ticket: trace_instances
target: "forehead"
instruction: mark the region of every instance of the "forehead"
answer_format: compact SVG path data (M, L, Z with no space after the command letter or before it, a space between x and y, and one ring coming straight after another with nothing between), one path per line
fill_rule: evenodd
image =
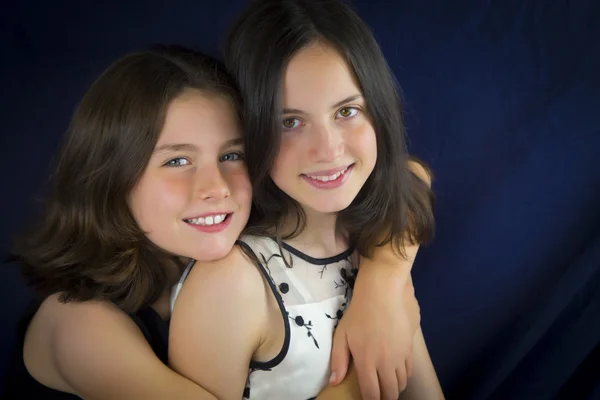
M201 92L197 90L187 90L171 102L167 108L164 125L157 144L168 142L178 142L204 144L227 141L241 136L240 128L238 119L230 100L223 95Z
M349 96L361 93L354 72L345 59L337 50L326 44L319 42L313 42L296 53L291 59L285 71L283 83L283 94L284 106L290 108L311 109L322 107L330 107L333 103Z

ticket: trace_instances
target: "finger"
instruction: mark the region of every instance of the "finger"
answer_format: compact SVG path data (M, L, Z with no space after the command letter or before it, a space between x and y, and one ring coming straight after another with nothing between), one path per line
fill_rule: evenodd
M373 363L368 363L361 359L357 359L355 356L354 363L358 377L361 395L363 400L376 400L380 399L380 391L378 378L376 370L372 367Z
M408 377L405 370L402 368L400 368L395 371L396 373L397 380L398 384L399 394L403 392L406 388L408 384ZM398 398L397 396L396 399Z
M398 400L401 390L399 386L401 382L399 379L399 376L405 380L405 375L404 368L398 369L396 370L391 367L379 369L378 372L379 384L381 395L381 399L388 400ZM400 374L397 372L402 371Z
M406 361L406 370L407 378L411 377L413 372L413 356L412 352L410 353Z
M337 330L334 335L331 358L331 369L330 384L335 385L339 384L345 378L350 361L350 352L346 336L343 330Z

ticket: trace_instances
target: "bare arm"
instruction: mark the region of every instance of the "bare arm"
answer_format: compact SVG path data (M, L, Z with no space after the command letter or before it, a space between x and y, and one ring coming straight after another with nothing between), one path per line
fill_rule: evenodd
M170 333L169 362L173 369L209 390L213 395L222 400L241 400L247 379L250 362L254 353L259 347L265 335L264 331L267 324L267 296L261 274L242 253L236 246L230 254L223 259L210 263L198 264L193 268L184 285L175 304L172 316Z
M328 386L317 396L317 400L358 400L362 399L356 370L352 364L348 367L348 372L344 380L338 386Z
M368 399L372 398L395 399L406 387L408 379L412 372L413 358L413 339L420 325L420 309L415 298L410 273L419 248L418 244L406 246L402 257L394 249L393 244L389 243L385 246L377 248L371 258L360 258L360 271L355 284L353 299L335 334L332 357L333 385L339 383L344 377L351 353L359 379L362 396ZM417 176L430 185L430 178L426 170L417 162L409 162L409 166ZM403 298L403 302L396 301Z
M391 242L386 245L375 249L372 258L360 257L360 266L361 270L366 270L381 269L385 267L389 267L389 278L397 281L401 288L407 287L412 288L411 271L420 246L419 244L410 245L405 247L403 256L399 255L395 250ZM413 161L408 161L409 169L429 186L431 186L431 179L426 170L419 164ZM417 332L418 324L413 327L413 333Z
M405 283L397 275L397 266L380 266L367 271L362 270L362 281L357 280L351 303L339 324L334 336L334 345L332 353L332 371L343 370L349 363L350 351L358 376L351 378L359 380L362 399L397 399L400 392L405 389L408 380L407 376L412 373L413 339L420 322L420 312L410 277Z
M414 346L414 354L413 375L409 378L407 388L400 394L400 400L444 400L445 398L427 349L421 329L419 328L413 340ZM317 400L358 400L362 399L356 371L352 363L344 380L338 386L329 386L324 389L317 398Z
M134 322L127 315L110 304L98 302L90 302L81 304L69 305L68 317L61 320L51 340L53 366L71 393L88 400L163 399L168 398L213 400L216 398L199 386L172 371L158 359L142 333Z
M419 400L423 399L432 400L442 400L445 398L438 379L426 346L422 330L420 328L414 338L414 353L413 374L409 379L407 388L400 396L400 400Z
M413 400L425 399L430 400L443 400L444 396L427 348L421 327L419 318L411 320L411 331L415 333L412 341L413 345L413 352L411 366L411 374L405 391L401 394L400 399ZM412 293L405 293L404 307L408 307L411 296L415 296L410 273L419 248L418 244L405 247L405 258L399 257L392 249L390 245L376 249L374 256L371 260L362 260L369 269L377 266L396 266L398 279L406 279L406 286ZM410 167L416 175L429 185L431 185L431 179L422 166L415 162L409 162Z
M419 244L406 246L404 249L405 253L403 258L394 249L391 242L386 245L375 249L372 258L361 257L360 262L361 269L376 268L383 266L390 266L395 267L396 273L396 279L400 279L401 283L407 283L410 278L410 273L419 248ZM409 161L408 164L413 173L429 186L431 186L431 178L426 170L418 163L414 161Z

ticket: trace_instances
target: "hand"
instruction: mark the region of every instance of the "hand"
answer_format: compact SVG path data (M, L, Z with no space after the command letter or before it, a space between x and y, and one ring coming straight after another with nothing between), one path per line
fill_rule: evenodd
M332 354L332 376L331 383L335 385L342 381L346 375L351 353L358 376L361 394L364 399L398 399L400 393L406 388L407 380L412 372L413 337L420 325L420 311L410 276L406 280L406 274L399 270L397 265L380 265L375 268L361 269L355 285L351 303L346 311L335 332Z

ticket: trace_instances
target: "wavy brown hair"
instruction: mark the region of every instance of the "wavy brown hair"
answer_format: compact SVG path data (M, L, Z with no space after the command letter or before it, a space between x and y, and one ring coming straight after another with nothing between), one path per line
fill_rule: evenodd
M339 213L338 224L348 233L350 241L362 255L369 256L375 247L392 241L401 255L407 242L412 244L423 243L431 239L434 230L433 195L430 187L409 168L409 156L406 148L398 85L368 25L346 3L336 0L258 0L252 2L236 21L229 32L224 47L225 63L236 79L245 100L243 110L246 139L246 158L254 189L253 212L247 229L247 233L290 238L301 232L305 225L305 215L300 205L278 188L269 175L280 147L282 104L282 83L287 64L298 51L316 41L332 46L344 57L352 69L366 101L367 110L377 136L377 160L374 170L350 206ZM296 216L295 229L281 233L282 218L288 215Z
M160 135L168 105L185 90L192 89L226 96L237 111L239 96L232 81L220 62L210 57L180 47L156 46L150 50L128 55L112 64L91 86L78 106L55 159L42 214L36 224L15 239L13 255L20 262L26 282L43 297L60 291L60 301L109 300L130 313L155 302L168 285L179 265L178 257L168 254L150 241L135 221L128 205L129 195L143 173Z

